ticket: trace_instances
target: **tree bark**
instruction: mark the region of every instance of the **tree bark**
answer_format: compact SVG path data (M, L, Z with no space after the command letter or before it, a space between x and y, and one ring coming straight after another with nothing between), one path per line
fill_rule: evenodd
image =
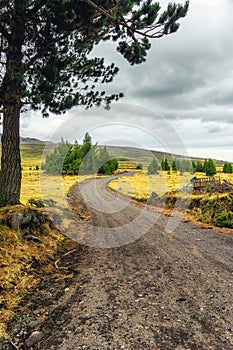
M21 176L21 170L20 147L19 127L20 109L20 105L14 104L5 107L3 123L2 148L1 166L0 179L0 206L10 205L14 205L20 203Z
M20 141L19 130L20 113L22 106L22 88L24 72L22 47L24 41L25 25L21 13L24 9L22 0L16 0L14 4L15 10L15 16L12 21L11 32L8 42L8 49L6 52L6 71L2 82L0 91L1 103L3 110L3 123L2 146L1 166L0 177L0 206L20 204L21 174Z

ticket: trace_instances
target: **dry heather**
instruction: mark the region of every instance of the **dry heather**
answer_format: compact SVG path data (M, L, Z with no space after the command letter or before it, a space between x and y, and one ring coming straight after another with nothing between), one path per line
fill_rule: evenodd
M0 337L6 335L6 322L10 320L14 315L16 309L21 301L28 292L38 284L42 275L55 275L59 273L54 266L54 261L57 255L58 249L62 247L64 237L54 229L49 228L49 223L45 221L41 230L41 234L37 233L37 239L28 240L22 236L18 229L12 229L2 224L0 226L0 268L1 266L0 283L1 287L0 294L0 305L1 309L0 326ZM0 223L5 223L10 221L14 213L24 212L26 207L20 206L6 207L0 210Z

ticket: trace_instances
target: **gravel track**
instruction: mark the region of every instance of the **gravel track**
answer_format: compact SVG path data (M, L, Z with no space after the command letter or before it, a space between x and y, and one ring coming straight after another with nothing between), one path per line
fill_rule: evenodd
M224 233L219 230L198 226L191 222L183 221L170 233L165 230L171 217L160 213L152 208L146 208L131 202L106 188L108 180L104 178L99 180L90 180L73 187L69 192L70 203L75 208L89 216L89 220L77 226L77 233L81 226L84 233L81 242L90 246L86 251L84 259L78 267L79 273L60 303L61 307L47 321L47 331L46 338L41 344L40 350L76 350L80 349L101 350L142 350L146 349L177 350L192 349L233 350L233 235Z

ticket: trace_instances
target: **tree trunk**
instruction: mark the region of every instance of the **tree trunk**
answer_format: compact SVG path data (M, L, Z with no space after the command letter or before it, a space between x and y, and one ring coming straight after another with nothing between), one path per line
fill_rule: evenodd
M24 9L22 0L15 0L14 4L15 10L15 16L12 21L10 38L8 41L8 49L6 52L6 68L5 75L2 82L0 91L1 103L3 110L3 124L2 147L1 167L0 176L0 206L20 204L21 174L20 143L19 130L19 125L20 113L22 106L22 87L24 75L23 64L22 62L23 58L22 48L24 40L25 25L22 16L20 16L20 10L23 14Z
M16 104L12 104L5 108L4 115L3 124L2 147L1 167L0 178L0 206L10 205L14 205L20 203L21 176L21 168L20 149L19 126L20 110L21 106Z

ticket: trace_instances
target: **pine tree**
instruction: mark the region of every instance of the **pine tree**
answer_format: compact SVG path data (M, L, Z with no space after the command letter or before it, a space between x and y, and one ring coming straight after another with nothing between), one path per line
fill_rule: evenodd
M197 170L197 165L194 160L193 162L192 160L192 166L193 172L194 174Z
M64 139L61 139L61 140L57 146L56 146L51 154L47 155L46 156L45 162L42 166L42 170L44 170L49 173L54 174L60 174L64 171L67 172L68 168L68 166L66 162L64 167L64 160L69 153L70 153L72 146L68 141L64 141Z
M206 173L208 172L208 161L207 158L204 162L203 167L203 172Z
M79 169L79 174L92 174L96 173L97 163L96 165L97 153L97 142L94 146L92 143L92 139L88 132L87 132L84 137L82 146L81 151L82 156L81 157L81 163Z
M196 171L199 172L203 172L203 163L200 161L198 161L196 165Z
M165 170L164 158L163 160L162 158L161 163L161 169L164 170Z
M160 166L156 158L153 158L153 159L149 165L148 168L148 174L157 174L160 169Z
M162 158L161 165L162 170L167 171L168 171L170 170L170 166L168 162L167 158L164 158L163 160Z
M176 162L177 161L173 160L172 165L172 169L173 171L177 171L177 167Z
M114 173L118 168L118 161L110 154L109 153L106 146L105 146L98 151L97 160L97 171L99 174L103 174L110 175Z
M215 164L213 160L209 158L209 159L204 162L204 169L207 177L208 176L212 176L216 174L216 168Z
M118 42L117 50L132 64L138 64L145 61L147 53L150 47L150 39L158 38L177 31L179 19L186 16L188 9L188 1L184 5L169 3L166 11L160 14L160 4L151 0L141 1L122 1L70 0L1 0L0 8L0 105L3 115L2 151L0 181L0 206L20 203L21 165L19 143L19 130L20 114L28 109L41 110L44 117L48 117L48 112L62 113L74 106L81 105L87 108L96 105L104 104L107 108L112 100L118 100L123 94L114 94L107 97L104 91L98 91L94 84L111 82L119 70L113 63L105 67L104 58L97 58L90 55L95 46L104 40L112 40Z
M88 154L93 147L92 143L92 139L88 132L86 132L86 133L83 140L82 151L82 158L84 158L87 154L88 156Z
M164 170L166 171L170 171L170 166L168 162L167 158L165 158L164 165Z
M225 162L223 168L223 172L226 173L233 173L233 168L231 163L227 162Z

